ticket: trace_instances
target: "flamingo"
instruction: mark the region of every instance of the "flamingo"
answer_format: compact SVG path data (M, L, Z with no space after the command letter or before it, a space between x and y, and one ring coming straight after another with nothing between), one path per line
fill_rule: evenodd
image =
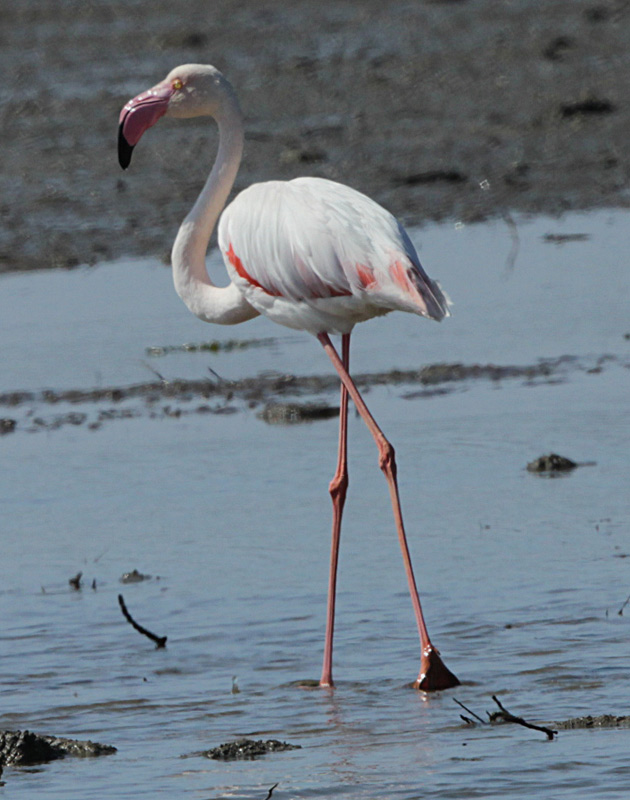
M333 687L332 662L338 556L342 516L348 484L347 453L348 397L352 399L377 445L380 465L387 481L408 584L420 638L420 670L413 687L425 691L446 689L460 684L430 640L421 607L402 518L394 449L373 418L349 373L350 337L355 324L399 309L438 321L449 315L448 302L438 285L425 274L410 238L398 220L370 198L345 185L315 177L257 183L244 190L222 212L238 171L244 143L243 117L233 87L219 70L209 65L187 64L173 69L164 80L127 102L120 113L118 148L120 167L128 168L133 149L145 131L163 116L178 118L212 116L218 125L219 141L215 163L193 207L180 226L171 253L175 289L190 311L205 322L233 325L263 314L276 323L313 334L323 346L341 380L340 419L337 467L329 487L333 508L333 519L324 656L320 686ZM205 264L207 247L219 215L218 242L231 282L224 288L211 283ZM331 342L330 334L341 335L341 356Z

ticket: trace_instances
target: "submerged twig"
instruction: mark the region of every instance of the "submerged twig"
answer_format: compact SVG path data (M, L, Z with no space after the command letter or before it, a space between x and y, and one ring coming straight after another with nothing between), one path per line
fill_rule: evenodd
M140 633L144 635L156 643L156 648L164 648L167 640L167 636L159 637L137 623L132 617L126 606L122 595L118 594L118 599L122 612L127 621Z
M623 611L630 601L630 595L629 595L624 602L618 612L618 616L623 616Z
M456 703L475 718L474 720L470 718L460 714L460 718L469 725L474 725L478 723L482 725L487 725L492 724L498 721L510 723L518 724L531 729L544 732L551 741L557 733L557 731L544 726L540 726L529 722L520 717L515 716L504 707L495 695L491 697L499 707L500 711L491 713L487 711L488 721L482 718L454 697L455 704Z
M505 708L498 699L496 695L492 695L492 698L501 710L488 715L491 722L497 719L516 724L545 733L549 740L553 740L554 737L558 732L547 727L534 724L528 722L522 718L514 715Z
M489 723L463 704L463 703L455 698L453 698L454 702L474 717L479 723L484 724L489 724ZM468 724L475 724L473 721L460 715Z
M215 370L210 367L206 368L214 378L216 378L219 383L228 383L228 381L218 374Z
M151 366L144 361L139 362L147 369L151 372L161 381L164 386L167 386L170 382L159 372Z
M101 559L110 549L110 547L106 547L98 556L93 559L93 563L98 563Z

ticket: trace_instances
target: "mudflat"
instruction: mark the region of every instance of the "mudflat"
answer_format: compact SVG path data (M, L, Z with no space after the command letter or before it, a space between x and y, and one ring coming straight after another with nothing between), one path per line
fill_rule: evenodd
M117 165L116 136L119 111L126 100L162 79L174 65L190 62L213 63L229 77L240 98L246 121L246 149L235 192L253 182L309 174L339 180L369 194L411 225L446 218L467 221L519 212L559 214L569 209L628 205L629 145L630 4L617 0L562 0L503 2L489 0L285 2L189 1L181 3L112 0L104 3L28 1L0 9L0 64L4 78L0 94L0 133L4 164L0 178L0 271L73 266L129 255L154 256L166 261L177 228L200 188L215 156L216 132L210 120L163 122L143 138L126 173Z

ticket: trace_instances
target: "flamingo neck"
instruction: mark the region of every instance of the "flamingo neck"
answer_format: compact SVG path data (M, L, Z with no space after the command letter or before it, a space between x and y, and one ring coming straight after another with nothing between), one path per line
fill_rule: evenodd
M203 188L194 205L180 226L172 251L173 277L176 291L192 313L205 321L223 324L235 324L251 318L258 314L244 298L235 285L231 283L226 287L217 287L211 281L208 275L205 262L210 237L236 178L241 158L244 140L242 117L237 100L230 86L226 86L222 101L215 116L219 131L219 145L216 160Z

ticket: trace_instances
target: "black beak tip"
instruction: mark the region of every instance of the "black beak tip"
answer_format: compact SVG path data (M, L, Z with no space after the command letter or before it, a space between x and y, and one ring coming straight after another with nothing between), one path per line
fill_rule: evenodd
M123 132L123 122L120 123L118 135L118 157L119 163L122 169L127 169L130 163L133 150L133 145L128 144Z

